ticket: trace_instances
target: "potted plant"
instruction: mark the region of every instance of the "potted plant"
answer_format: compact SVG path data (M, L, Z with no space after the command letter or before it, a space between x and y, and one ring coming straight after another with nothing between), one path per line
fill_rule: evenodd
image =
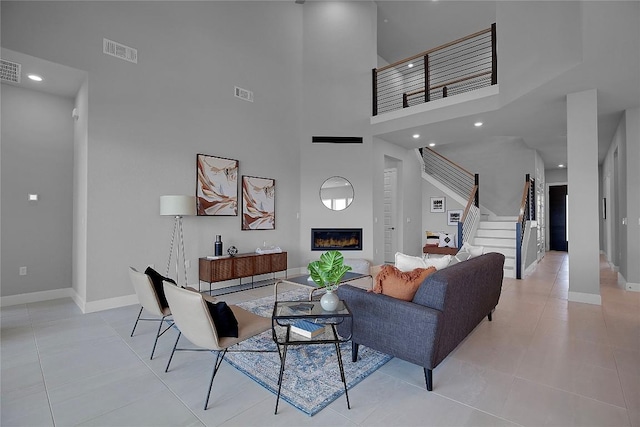
M341 280L346 272L352 269L350 266L344 265L344 256L338 251L334 250L323 253L319 260L309 263L308 268L312 280L321 288L326 288L326 294L321 297L321 304L324 310L329 311L334 311L337 307L339 300L337 296L333 293L339 285Z

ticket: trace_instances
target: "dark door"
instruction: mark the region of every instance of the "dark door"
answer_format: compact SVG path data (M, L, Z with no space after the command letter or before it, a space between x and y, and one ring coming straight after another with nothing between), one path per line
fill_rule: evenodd
M550 216L549 220L550 226L550 250L561 251L568 251L568 244L566 234L566 227L567 211L566 207L567 185L549 186L549 208Z

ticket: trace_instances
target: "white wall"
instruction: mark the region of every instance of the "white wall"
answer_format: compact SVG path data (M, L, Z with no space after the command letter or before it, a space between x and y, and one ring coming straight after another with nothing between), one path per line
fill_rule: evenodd
M48 291L72 287L71 259L72 245L73 122L71 115L74 100L27 89L1 84L2 129L1 184L2 209L1 244L4 249L1 262L2 297L34 292ZM38 201L27 201L30 193L38 195ZM19 267L27 267L27 275L19 276Z
M435 147L434 150L470 172L479 174L479 193L480 205L499 216L518 216L526 174L536 177L536 152L525 145L523 139L505 138L500 138L494 140L465 146L460 144L448 144Z
M373 234L372 190L373 158L369 119L371 112L371 94L370 81L371 69L376 66L376 6L371 2L307 2L302 9L304 20L303 27L302 106L301 136L299 140L300 160L300 236L298 248L302 260L316 259L321 253L311 251L310 228L363 228L363 251L349 251L344 257L372 259L374 251ZM318 190L326 179L336 175L344 177L351 182L354 188L354 199L352 205L342 211L330 211L321 203ZM312 136L354 136L363 137L363 144L311 144Z
M252 251L266 240L290 251L290 266L299 266L297 218L300 190L299 135L302 51L302 7L291 2L2 2L2 42L4 47L89 72L86 164L75 166L86 170L86 182L75 185L79 193L86 184L86 302L114 299L133 294L126 272L129 265L142 268L151 263L164 272L173 218L158 216L160 194L195 194L195 154L206 153L240 160L240 173L276 179L276 231L240 231L240 217L185 217L186 252L191 264L188 277L193 284L197 277L197 258L211 253L214 236L221 233L226 247L233 244L241 251ZM103 36L138 49L138 65L102 54ZM251 103L232 97L235 85L255 91L255 102Z
M640 184L640 109L634 108L623 113L611 143L609 150L601 168L600 183L602 190L602 197L607 197L607 219L600 219L604 236L602 246L609 262L617 267L624 280L630 284L636 290L640 289L640 263L636 260L640 259L640 195L638 191ZM617 178L615 175L614 157L617 150L618 156Z

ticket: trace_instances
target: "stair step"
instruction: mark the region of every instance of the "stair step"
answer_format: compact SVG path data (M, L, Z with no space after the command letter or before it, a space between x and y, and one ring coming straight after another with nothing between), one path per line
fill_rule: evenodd
M505 229L478 229L475 237L488 238L511 238L515 239L515 230Z
M475 237L473 240L473 246L487 246L504 247L515 248L515 238L506 238L484 237Z
M510 222L504 221L480 221L479 223L478 230L483 229L487 229L510 230L514 230L515 232L516 226L515 222L508 221Z
M504 277L512 278L516 278L515 269L511 268L506 268L506 266L503 270L504 274Z
M501 253L506 256L504 257L510 258L514 258L515 260L516 252L516 251L514 247L504 247L488 246L484 246L484 253L492 252L496 252Z

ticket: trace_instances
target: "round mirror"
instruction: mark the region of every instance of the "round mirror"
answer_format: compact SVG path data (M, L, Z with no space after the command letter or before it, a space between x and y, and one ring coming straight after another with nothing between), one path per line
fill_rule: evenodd
M352 184L347 179L337 176L326 179L320 188L320 197L323 204L328 208L335 211L345 210L352 203L354 196L354 192Z

